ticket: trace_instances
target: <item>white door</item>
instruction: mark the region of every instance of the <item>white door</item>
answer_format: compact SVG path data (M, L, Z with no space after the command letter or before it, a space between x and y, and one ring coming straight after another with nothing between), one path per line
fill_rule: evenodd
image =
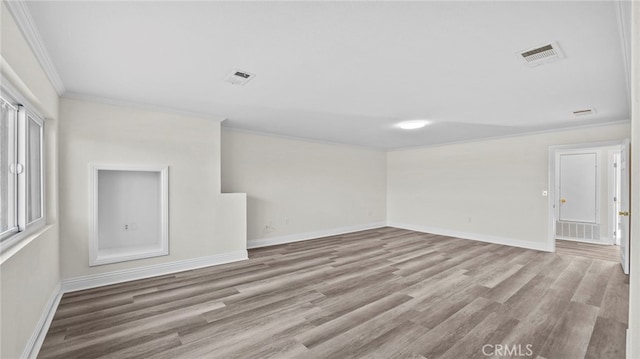
M593 152L589 153L583 153L561 154L559 160L560 160L559 211L559 220L570 222L597 223L598 198L597 187L597 153Z
M622 267L625 274L629 274L629 208L630 210L629 201L629 181L628 158L629 141L627 139L621 147L620 164L620 196L619 207L620 209L618 213L619 217L620 245L620 258Z

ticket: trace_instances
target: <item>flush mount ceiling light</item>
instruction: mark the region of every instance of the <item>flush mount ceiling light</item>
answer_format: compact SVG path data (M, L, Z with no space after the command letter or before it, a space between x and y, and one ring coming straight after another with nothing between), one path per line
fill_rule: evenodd
M426 126L426 125L430 123L426 120L411 120L407 121L404 121L397 124L398 127L402 129L409 130L418 129Z

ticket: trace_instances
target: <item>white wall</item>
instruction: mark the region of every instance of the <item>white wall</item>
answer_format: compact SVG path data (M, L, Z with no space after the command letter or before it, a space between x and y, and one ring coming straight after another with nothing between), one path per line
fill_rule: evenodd
M241 251L245 251L245 218L244 195L220 195L220 124L217 120L72 99L62 98L60 108L60 175L61 265L63 278L67 279L126 269ZM100 164L169 165L169 256L151 258L92 267L88 267L89 199L89 167L91 163Z
M554 145L594 142L629 138L629 125L621 124L507 138L423 148L392 151L387 154L387 220L390 225L464 237L481 239L495 242L541 249L547 249L548 198L541 195L542 190L548 189L548 147Z
M351 146L315 142L272 136L254 134L224 129L222 136L222 192L245 192L248 197L248 238L251 246L261 239L273 238L285 240L299 239L317 234L333 233L344 229L380 225L385 221L385 178L386 169L384 152Z
M98 226L99 234L98 249L113 249L146 246L159 247L161 243L161 178L160 173L147 171L132 171L100 170L98 177Z
M1 50L3 62L2 63L2 72L22 93L41 113L44 117L53 119L57 118L59 97L54 88L49 81L45 73L8 9L3 0L1 9L2 25L2 32L1 37L2 45Z
M630 268L629 323L629 330L627 338L627 359L640 358L640 335L640 207L640 82L640 2L634 1L632 5L631 55L631 69L632 73L631 80L632 131L631 160L631 206L630 210L631 232L630 256L631 262Z
M39 322L47 312L52 301L56 297L60 280L59 257L59 242L57 218L57 140L58 96L3 1L0 10L1 20L1 62L0 70L5 78L46 118L45 129L46 152L45 172L46 210L47 226L3 254L0 260L0 278L1 282L0 301L0 347L0 358L20 358L39 327Z

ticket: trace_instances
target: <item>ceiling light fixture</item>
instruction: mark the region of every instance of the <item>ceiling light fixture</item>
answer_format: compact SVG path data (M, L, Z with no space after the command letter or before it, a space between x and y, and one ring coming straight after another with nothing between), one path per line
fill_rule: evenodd
M402 129L409 130L418 129L426 126L429 122L425 120L412 120L408 121L404 121L397 124L398 127Z

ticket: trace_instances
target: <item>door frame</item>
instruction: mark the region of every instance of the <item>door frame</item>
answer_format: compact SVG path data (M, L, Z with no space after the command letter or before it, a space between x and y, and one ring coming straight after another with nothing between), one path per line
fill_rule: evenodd
M550 252L556 252L556 219L557 189L557 176L559 163L556 159L559 152L576 151L582 151L597 150L602 152L602 155L606 157L608 162L610 161L608 154L610 150L625 143L625 139L620 140L586 143L559 145L549 146L548 151L548 184L547 182L548 192L547 202L548 208L548 232L547 244ZM598 179L598 193L600 193L600 182ZM597 217L601 220L600 212L599 207ZM608 213L607 218L611 217L614 214ZM612 206L608 206L608 212L610 211Z
M619 166L612 168L611 164L620 164L621 161L622 149L615 151L608 151L610 169L609 167L609 175L608 192L614 194L614 196L619 197L621 189L620 186L621 185L620 170ZM613 241L615 245L620 245L620 234L618 230L618 221L620 217L618 214L620 205L620 198L616 198L616 202L609 200L609 221L610 219L609 233L614 235Z

